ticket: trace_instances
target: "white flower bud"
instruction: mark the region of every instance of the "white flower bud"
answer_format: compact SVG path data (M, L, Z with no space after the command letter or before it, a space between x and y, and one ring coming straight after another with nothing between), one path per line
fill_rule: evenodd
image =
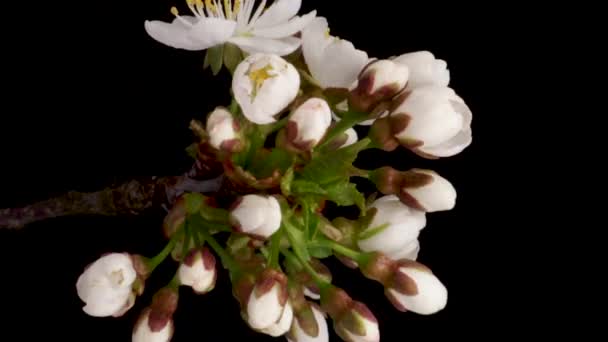
M161 326L156 326L156 324L150 320L150 315L151 311L148 307L141 315L133 330L132 337L132 342L169 342L173 336L174 328L173 320L171 318Z
M449 181L432 170L416 169L412 169L411 173L426 175L429 177L429 181L419 185L413 184L412 186L408 186L406 177L405 185L401 190L401 200L407 204L421 210L428 212L444 211L454 209L457 195L455 188Z
M418 87L406 93L396 100L397 106L391 113L391 120L403 122L395 129L395 137L404 145L410 148L414 148L423 153L437 157L448 157L459 153L471 144L472 140L471 127L472 113L465 103L451 88L435 86Z
M126 253L114 253L103 256L89 266L79 277L76 285L78 297L87 304L83 307L84 312L91 316L98 317L119 316L131 307L134 301L133 286L137 278L137 274L130 256Z
M293 145L304 150L308 150L317 145L324 135L331 124L332 118L332 113L330 108L325 100L318 98L311 98L297 108L290 117L287 126L287 138Z
M223 143L227 143L238 138L235 126L236 122L230 112L223 108L217 108L207 117L206 129L210 139L210 144L217 149L221 149Z
M217 273L216 272L216 262L215 258L207 248L190 252L178 269L178 277L181 285L191 286L196 293L201 294L207 293L213 289L215 285Z
M419 52L407 53L402 55L394 59L393 61L400 64L405 65L409 68L409 79L407 89L412 89L423 86L429 85L444 86L448 86L450 79L450 73L447 68L447 64L444 60L436 59L432 53L428 51L417 51Z
M272 269L266 269L257 281L250 295L247 303L246 312L247 321L250 327L255 330L275 337L285 334L289 329L291 325L293 317L293 309L288 299L287 288L287 278L284 274Z
M324 315L315 305L311 305L312 312L317 325L318 331L317 336L312 336L308 335L304 329L303 330L297 318L293 320L292 329L287 339L290 342L329 342L329 332L327 323L326 319Z
M372 236L358 241L358 245L361 250L367 252L377 251L389 255L400 251L418 238L420 230L424 228L426 224L426 216L424 212L409 207L402 203L398 197L393 195L389 195L378 199L368 208L375 209L376 212L366 230L360 233L364 236L366 232L385 226L385 228Z
M335 328L336 332L344 341L351 342L380 342L380 332L378 322L367 306L359 302L355 302L349 312L335 322Z
M300 77L295 67L282 58L276 55L257 53L249 56L238 65L234 74L232 85L235 98L242 110L245 117L250 121L257 124L269 124L276 121L274 116L283 110L294 100L298 93L300 85Z
M373 96L381 91L385 92L385 98L389 98L395 95L405 88L409 78L409 70L407 66L388 60L378 60L373 62L364 69L361 74L359 80L360 86L363 79L366 80L369 84L365 84L366 88L367 94Z
M400 260L404 259L411 260L417 260L420 249L419 239L416 239L397 251L387 254L387 256L393 260Z
M251 195L245 195L238 201L236 206L231 212L231 218L236 229L244 233L263 238L268 238L278 230L281 224L282 215L280 205L276 198L271 196Z
M436 313L444 309L447 304L447 290L443 283L427 268L416 264L405 264L399 268L396 275L397 283L403 284L400 291L398 288L390 288L386 290L387 295L393 304L402 311L408 310L421 315L428 315Z

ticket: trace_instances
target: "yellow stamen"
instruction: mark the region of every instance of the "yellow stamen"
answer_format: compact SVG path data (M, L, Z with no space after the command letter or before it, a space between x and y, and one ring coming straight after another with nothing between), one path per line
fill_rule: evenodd
M215 14L217 14L217 9L215 5L212 0L205 0L205 3L207 7L208 11L210 11L214 13Z
M178 16L179 14L179 13L178 9L174 6L172 7L171 7L170 11L174 16Z
M242 0L235 0L234 7L234 16L237 16L241 9L242 4Z
M226 18L228 19L232 19L232 7L231 0L224 0L224 10L226 14Z
M195 0L186 0L187 5L189 6L193 6L195 4Z
M330 30L328 27L325 33L325 37L328 38L330 37Z
M204 14L203 10L204 6L203 0L195 0L196 9L198 10L201 15L205 15Z
M265 81L270 78L277 76L275 75L271 75L269 72L273 70L272 65L268 64L264 67L256 70L250 71L248 75L253 85L253 89L252 96L255 97Z

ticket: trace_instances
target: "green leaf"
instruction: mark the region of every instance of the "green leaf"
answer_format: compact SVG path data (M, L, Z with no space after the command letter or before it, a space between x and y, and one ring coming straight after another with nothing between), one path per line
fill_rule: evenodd
M316 247L318 246L307 248L311 256L315 258L321 259L329 257L333 255L332 249L327 247Z
M327 152L317 156L306 166L302 170L298 175L307 180L317 183L322 186L331 183L347 179L349 176L351 166L357 157L358 153L367 147L370 142L369 137L351 145L337 150Z
M329 131L319 146L318 149L325 147L335 138L339 136L344 132L358 123L364 121L368 118L369 114L367 113L350 112L345 114L343 118Z
M223 56L224 60L224 64L228 70L232 73L234 73L234 71L238 65L244 58L242 53L239 47L233 44L227 43L224 46L224 52Z
M205 199L203 195L199 193L187 193L186 195L185 193L186 209L189 215L190 214L194 214L200 211L202 204L203 206L204 199Z
M348 181L344 182L337 182L326 187L327 192L327 196L329 200L334 202L340 206L344 206L357 205L361 211L365 211L365 197L357 189L355 183L350 183Z
M291 246L297 255L305 261L310 260L310 255L306 247L306 240L304 235L302 231L289 222L284 222L285 232L287 235Z
M220 44L208 49L207 54L205 60L205 68L210 66L214 75L217 75L220 71L223 65L223 61L224 45Z
M326 190L318 184L314 182L306 180L294 180L291 184L291 191L295 194L307 194L324 195L328 194Z
M291 194L291 184L294 178L294 172L293 167L289 167L283 176L281 180L281 190L284 196L290 196Z
M265 156L259 154L253 161L249 171L259 179L272 176L272 174L277 168L283 174L293 164L294 156L287 151L279 148L273 148L270 153Z

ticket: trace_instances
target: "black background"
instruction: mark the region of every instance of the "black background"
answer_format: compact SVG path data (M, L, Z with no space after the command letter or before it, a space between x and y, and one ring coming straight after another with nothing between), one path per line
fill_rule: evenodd
M230 79L225 70L218 78L202 68L204 53L173 50L148 38L143 28L144 19L170 19L169 7L182 4L164 0L27 4L29 8L10 10L16 15L7 32L4 79L2 138L1 208L17 206L72 190L91 191L113 182L139 176L179 174L191 164L183 149L193 140L187 125L191 118L201 118L216 106L228 104ZM367 303L380 321L382 341L403 341L411 338L484 337L482 329L505 324L500 315L507 315L502 277L495 276L497 250L503 243L504 220L493 204L496 170L503 167L496 148L490 145L503 127L507 103L497 96L497 89L514 76L503 65L515 62L514 50L519 44L501 18L503 7L428 4L425 8L388 1L365 2L304 0L303 14L314 8L329 20L332 34L348 40L375 57L387 57L424 49L447 61L452 75L451 85L473 110L473 144L459 156L435 161L424 160L401 149L391 154L364 154L362 165L372 167L389 164L399 168L432 167L451 181L459 192L456 210L429 215L426 229L422 232L420 261L431 267L450 290L447 309L430 317L396 312L384 297L380 286L330 261L337 284L347 289L352 296ZM3 325L17 334L7 340L25 340L41 332L45 337L86 341L128 341L138 312L148 304L153 291L171 278L173 264L167 263L150 279L147 292L127 315L119 319L102 319L85 316L74 285L84 266L106 251L125 251L154 256L165 244L160 232L163 210L142 217L102 218L95 217L63 218L34 224L21 231L0 231L0 259L2 263ZM273 340L250 331L240 317L224 273L212 294L197 297L184 288L175 320L177 329L173 341ZM520 314L508 316L508 326L519 326L524 319ZM499 330L503 335L512 329Z

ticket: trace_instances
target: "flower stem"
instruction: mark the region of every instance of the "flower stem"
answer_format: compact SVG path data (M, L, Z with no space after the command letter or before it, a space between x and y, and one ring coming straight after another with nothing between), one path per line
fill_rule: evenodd
M360 264L364 261L365 257L365 253L358 252L342 245L334 241L329 240L313 242L312 241L311 246L330 248L336 252L351 259Z
M319 275L312 267L309 263L297 256L297 255L286 249L282 249L281 252L288 260L291 264L295 265L299 264L303 266L304 270L310 274L321 290L322 289L328 287L332 284Z
M357 124L364 121L368 118L368 113L348 112L342 120L337 123L332 130L328 132L322 143L317 147L317 150L321 150L331 143L332 140L340 135Z
M174 248L177 241L177 237L182 235L183 230L179 230L179 231L175 233L169 242L159 254L149 260L149 265L148 263L150 273L164 261L168 256Z
M206 229L206 227L202 227L198 230L203 238L211 247L220 258L222 263L227 270L228 268L231 272L239 270L239 266L234 260L226 251L217 241Z
M236 115L239 109L239 107L238 103L235 98L232 98L231 103L229 107L229 110L232 114Z
M271 241L271 249L269 259L269 265L271 268L280 269L279 263L279 259L280 245L282 234L282 229L279 229L278 231L273 234Z

